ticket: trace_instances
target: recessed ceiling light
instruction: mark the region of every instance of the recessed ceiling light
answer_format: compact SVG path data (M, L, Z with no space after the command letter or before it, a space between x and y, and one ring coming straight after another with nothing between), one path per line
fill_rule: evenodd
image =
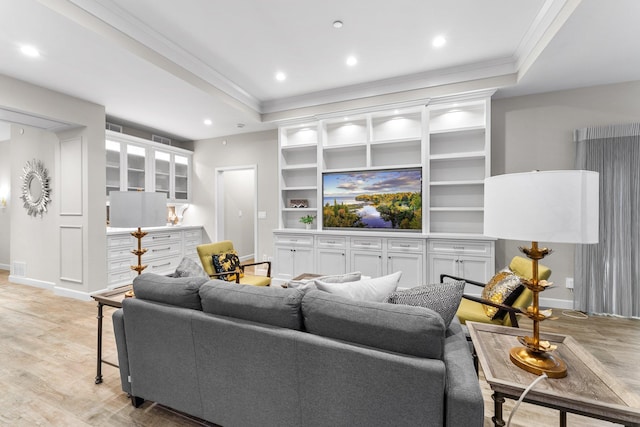
M337 21L334 21L332 25L333 25L334 28L338 29L343 27L343 22L339 20L335 20Z
M208 126L212 125L212 120L210 119L205 119L204 122L204 124Z
M346 61L346 64L349 66L355 66L357 63L358 62L356 57L354 56L349 56Z
M284 81L286 78L286 74L283 72L277 72L275 76L276 80L280 81Z
M33 57L39 57L40 53L38 49L33 46L29 45L22 45L20 49L22 53L26 56Z
M446 39L443 37L445 36L438 36L434 38L432 42L432 45L437 48L444 46L446 43Z

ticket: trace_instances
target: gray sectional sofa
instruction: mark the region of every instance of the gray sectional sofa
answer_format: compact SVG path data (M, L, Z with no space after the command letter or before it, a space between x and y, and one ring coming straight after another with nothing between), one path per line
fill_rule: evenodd
M440 315L428 308L352 300L316 290L251 287L203 278L169 278L148 273L140 276L134 282L135 298L127 299L113 317L123 391L131 395L134 405L150 400L222 426L433 426L470 427L483 425L483 401L466 338L457 319L447 328Z

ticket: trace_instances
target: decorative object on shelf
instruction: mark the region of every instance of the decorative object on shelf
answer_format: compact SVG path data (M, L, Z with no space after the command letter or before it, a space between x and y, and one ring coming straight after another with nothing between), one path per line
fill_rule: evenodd
M6 187L2 187L1 189L0 187L0 209L4 210L5 209L7 205L8 191Z
M23 169L23 174L20 178L22 181L22 193L21 198L24 203L24 207L27 211L28 215L35 217L39 215L42 217L47 210L47 206L51 201L50 196L51 190L49 184L50 179L47 170L42 161L33 159L33 161L27 161Z
M132 270L137 271L139 276L148 265L142 265L142 255L148 251L141 247L142 238L147 235L147 232L141 230L141 227L149 227L166 225L166 194L153 192L131 191L112 191L110 194L110 223L111 227L122 228L138 228L130 234L137 239L137 249L131 250L132 254L136 255L138 260L138 264L130 267Z
M523 280L524 285L531 290L533 297L532 305L523 313L533 321L533 337L517 337L522 346L510 349L510 358L513 363L526 371L539 375L545 374L551 378L561 378L567 375L567 367L564 361L551 352L556 348L547 341L539 341L539 322L551 318L551 310L541 311L539 307L539 293L545 289L546 282L538 280L538 262L553 251L545 247L540 249L537 242L580 243L598 243L599 201L599 173L580 170L566 170L509 174L490 177L485 180L484 213L484 236L515 240L532 241L531 248L519 247L532 261L532 280ZM505 202L505 197L520 195L532 202L524 207L522 203Z
M299 221L304 224L305 224L306 229L310 229L316 216L312 215L307 215L302 217L301 217Z
M172 225L176 225L177 224L179 219L176 213L176 207L174 206L167 206L167 223Z
M292 208L308 208L308 200L304 199L291 199L289 203L289 207Z

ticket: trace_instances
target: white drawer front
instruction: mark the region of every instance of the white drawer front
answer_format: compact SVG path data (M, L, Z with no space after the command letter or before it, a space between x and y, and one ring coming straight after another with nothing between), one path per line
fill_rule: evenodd
M165 243L160 245L154 246L149 246L147 253L143 256L143 260L150 260L155 259L160 257L175 256L179 257L181 254L181 245L179 241L174 243Z
M317 247L322 248L346 248L346 238L344 237L318 236L317 239Z
M110 274L124 270L130 270L130 266L137 264L137 258L126 258L128 259L117 260L109 263L108 268Z
M109 260L114 260L120 258L128 258L131 254L131 250L135 248L131 245L128 246L130 247L114 248L110 248L107 253L107 256Z
M422 251L423 247L423 240L395 239L389 239L387 245L388 250L397 251L405 251L418 252Z
M313 247L313 236L297 235L276 235L275 239L275 243L279 245L294 246L304 246Z
M154 232L149 234L143 238L142 243L143 248L155 245L161 245L167 242L176 241L182 241L182 236L180 231L165 231L163 232Z
M143 259L143 265L147 263L147 268L142 272L147 272L159 274L164 274L175 271L181 260L176 257L172 257L168 258L161 258L145 263Z
M195 229L193 230L188 230L184 231L184 236L185 240L190 240L195 239L199 241L201 240L202 236L201 231L203 230L199 229Z
M350 247L356 249L371 249L382 250L382 239L372 238L352 237L350 243Z
M110 274L108 276L108 285L111 285L123 283L131 283L137 273L130 269L126 270L116 273Z
M115 235L111 236L107 236L107 247L109 248L128 247L133 244L134 240L131 235Z
M429 252L451 253L484 256L490 256L492 253L492 242L474 241L463 241L441 240L429 240L428 244Z

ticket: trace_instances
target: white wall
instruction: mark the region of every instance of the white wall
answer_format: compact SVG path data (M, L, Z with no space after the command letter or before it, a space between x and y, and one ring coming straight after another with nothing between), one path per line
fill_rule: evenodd
M11 167L10 141L0 141L0 167L0 199L3 196L7 198L7 208L0 207L0 269L9 269L10 263L10 234L11 218L10 209L11 199L13 199L14 193L10 191L11 185Z
M574 129L593 126L634 122L640 121L640 81L603 86L494 100L492 104L492 175L538 170L573 169L575 160L575 145L572 134ZM552 269L551 279L557 286L544 292L540 298L547 299L574 300L571 292L565 288L565 277L575 277L573 269L574 245L555 244L540 244L553 248L554 252L541 262ZM504 267L514 255L519 254L518 247L531 242L498 241L496 245L496 268ZM528 200L524 194L519 201L524 206L544 202Z
M55 293L87 299L90 292L106 288L105 169L104 127L105 119L104 107L5 76L0 75L0 107L74 124L74 128L57 134L39 131L25 126L12 126L11 153L11 186L12 190L11 207L11 261L21 261L27 263L27 274L34 277L17 278L18 282L27 284L52 283ZM52 197L51 210L41 219L28 218L17 195L19 187L18 178L25 162L34 158L45 161L52 177ZM58 166L66 159L61 159L60 149L62 142L71 138L79 141L77 152L82 164L78 166L78 180L63 189L57 175L60 171ZM60 212L60 196L63 192L67 197L71 194L80 204L76 213ZM60 237L64 230L74 229L74 236L79 236L71 248L60 248ZM65 280L64 273L73 270L73 280ZM20 129L24 129L24 134L20 134ZM75 254L70 259L69 252Z
M224 171L224 234L225 240L229 240L233 241L234 247L243 261L246 257L257 257L254 253L254 225L255 221L254 214L255 209L254 205L255 195L256 191L254 187L255 183L255 175L253 169L242 169L238 170L230 170Z
M259 261L264 253L269 256L273 256L273 243L272 230L277 228L278 222L277 218L278 198L277 187L278 183L277 164L277 130L272 130L197 141L194 143L192 199L197 202L192 204L186 212L184 220L184 224L204 225L206 235L204 240L217 241L216 230L215 168L222 167L257 165L257 189L258 201L257 210L266 212L266 219L259 219L257 224L258 230L258 252L255 256Z

